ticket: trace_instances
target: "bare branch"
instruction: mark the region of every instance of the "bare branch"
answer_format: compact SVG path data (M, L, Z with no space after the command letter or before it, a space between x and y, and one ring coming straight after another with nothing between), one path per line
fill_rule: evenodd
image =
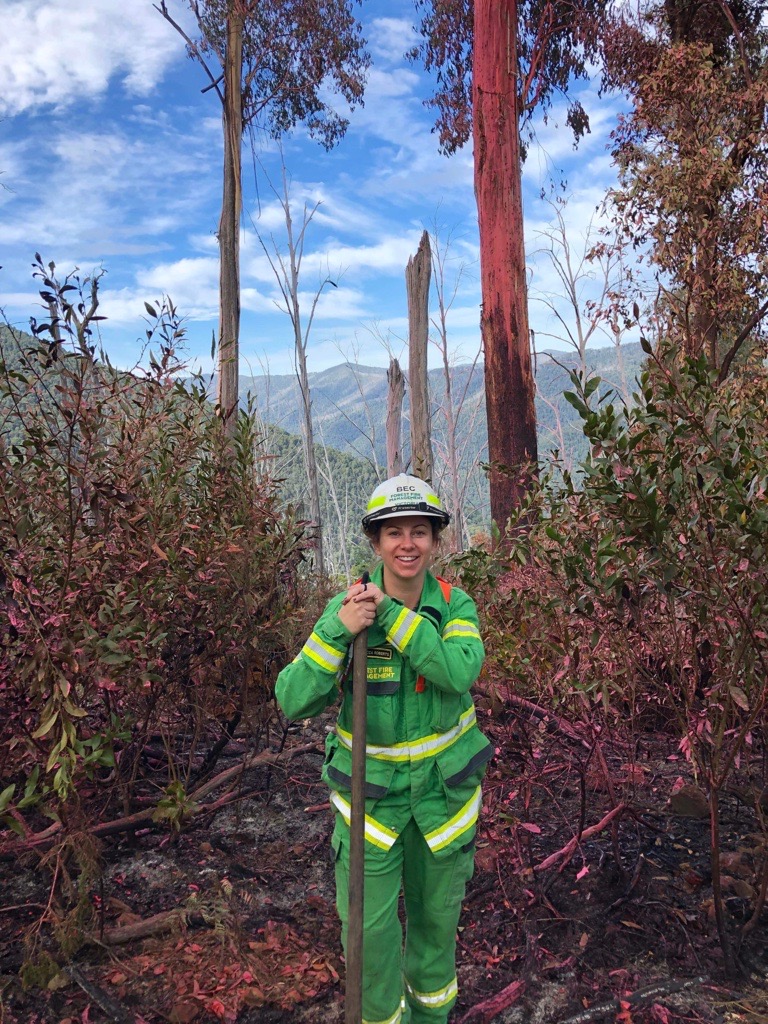
M167 8L166 0L160 0L160 5L154 4L152 5L172 26L186 42L190 53L201 66L210 80L210 84L202 92L207 92L214 88L223 106L224 103L224 95L219 86L224 77L223 73L217 77L212 73L201 53L197 44L188 35L182 27L170 14ZM201 20L196 3L194 8L199 25Z
M722 384L729 372L733 360L743 344L754 329L768 313L768 301L765 301L756 311L744 327L740 332L723 360L717 379L717 384Z

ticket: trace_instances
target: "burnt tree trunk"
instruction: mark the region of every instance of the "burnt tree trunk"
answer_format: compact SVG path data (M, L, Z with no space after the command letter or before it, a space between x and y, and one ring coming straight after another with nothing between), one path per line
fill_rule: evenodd
M227 22L227 40L224 70L224 102L223 106L224 166L223 193L218 235L220 262L219 354L217 400L220 415L226 432L232 436L236 428L238 404L239 370L240 291L239 274L239 233L242 204L241 177L241 144L243 127L241 81L243 61L243 44L244 22L242 9L235 3Z
M717 310L717 234L712 225L717 224L717 211L712 208L712 204L700 201L694 205L694 214L692 222L696 229L697 244L693 261L690 290L692 314L684 335L684 354L692 358L697 358L704 354L711 368L719 369L718 347L721 331L721 326Z
M473 123L475 186L479 225L482 299L481 332L484 348L491 515L502 531L513 510L521 504L538 461L533 376L530 352L525 263L517 74L517 0L475 0L473 59Z
M409 259L406 270L406 284L409 320L409 374L411 430L411 473L422 480L432 481L432 457L430 431L430 417L427 358L429 318L429 292L431 272L431 251L428 231L424 231L416 255Z
M401 445L402 429L402 409L405 386L404 376L397 359L391 357L387 375L388 388L386 420L386 442L387 476L392 477L400 474L403 470Z

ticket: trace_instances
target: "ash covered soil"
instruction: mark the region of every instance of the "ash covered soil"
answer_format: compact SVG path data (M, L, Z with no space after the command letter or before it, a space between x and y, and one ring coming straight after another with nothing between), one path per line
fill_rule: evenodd
M692 782L671 744L652 732L630 747L605 743L597 759L593 745L512 715L505 721L486 714L479 700L479 716L498 751L488 771L474 878L465 899L458 949L459 999L451 1021L522 1024L584 1024L588 1021L647 1022L768 1022L768 912L765 908L740 949L740 975L727 976L715 921L707 818L701 816L693 787L688 801L669 797ZM210 1024L340 1024L343 1020L343 965L335 909L327 792L319 781L325 720L290 734L285 749L314 742L314 748L271 767L254 767L240 777L241 799L188 820L178 835L164 825L92 840L72 826L65 846L0 862L0 1021L4 1024ZM745 765L743 784L722 795L722 879L730 930L735 934L748 918L766 849ZM235 743L217 768L243 759ZM589 832L619 805L626 806L602 827ZM568 854L558 854L579 833Z

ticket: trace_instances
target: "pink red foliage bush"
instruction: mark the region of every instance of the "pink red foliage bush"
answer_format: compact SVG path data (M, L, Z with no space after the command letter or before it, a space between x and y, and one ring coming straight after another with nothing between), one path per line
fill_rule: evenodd
M186 377L175 353L184 335L172 306L149 307L148 345L155 349L146 372L124 372L113 367L92 341L99 282L57 281L54 265L44 266L38 257L37 270L51 317L33 325L34 339L4 330L0 355L0 654L0 821L23 834L26 809L38 804L56 816L85 781L114 786L126 806L145 769L148 746L166 767L166 782L181 793L200 758L234 723L244 721L257 730L268 712L270 664L282 655L284 621L294 596L294 570L301 556L300 525L278 504L274 482L256 469L259 440L253 417L242 413L234 439L225 440L202 383Z

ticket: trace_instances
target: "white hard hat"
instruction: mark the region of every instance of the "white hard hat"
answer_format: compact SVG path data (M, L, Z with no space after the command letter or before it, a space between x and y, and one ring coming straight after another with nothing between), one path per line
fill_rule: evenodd
M369 500L366 513L362 520L363 529L367 531L375 524L386 519L408 516L421 515L438 520L441 527L447 525L451 519L440 498L428 483L416 477L405 474L401 474L385 481L376 487Z

